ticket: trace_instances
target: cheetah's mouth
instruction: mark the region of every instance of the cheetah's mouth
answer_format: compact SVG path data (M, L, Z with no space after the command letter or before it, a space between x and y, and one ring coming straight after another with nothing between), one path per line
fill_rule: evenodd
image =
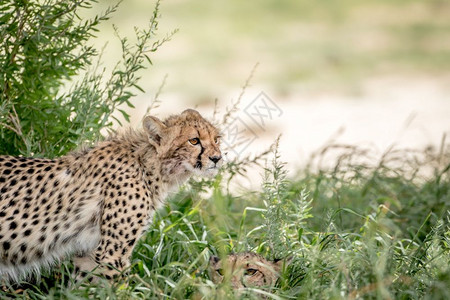
M204 174L205 175L209 177L213 177L217 175L222 165L222 161L219 162L210 164L208 167L204 168L203 172Z
M204 166L202 167L204 168L199 167L197 164L194 166L186 162L184 165L186 170L194 175L198 176L213 177L218 174L219 166L216 164L208 167Z
M219 169L218 166L212 166L207 168L202 171L203 174L201 175L211 178L217 175Z

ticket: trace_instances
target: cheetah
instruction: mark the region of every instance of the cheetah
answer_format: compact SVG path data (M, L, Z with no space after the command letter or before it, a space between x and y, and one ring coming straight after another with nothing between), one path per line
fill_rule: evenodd
M166 197L193 175L215 176L223 162L220 147L220 137L218 129L194 110L188 109L178 115L171 116L163 121L153 116L146 116L143 121L143 129L117 133L91 147L72 152L65 156L53 159L0 156L0 279L14 281L53 265L65 257L72 257L77 276L83 277L94 269L108 279L114 278L130 265L130 256L134 247L151 222L153 213L164 205Z
M211 279L214 283L218 284L228 279L233 289L237 290L250 287L266 288L274 286L279 277L281 271L283 267L284 260L270 261L258 254L251 252L244 252L242 253L235 253L228 255L224 261L215 256L211 256L209 266L210 270L209 271Z

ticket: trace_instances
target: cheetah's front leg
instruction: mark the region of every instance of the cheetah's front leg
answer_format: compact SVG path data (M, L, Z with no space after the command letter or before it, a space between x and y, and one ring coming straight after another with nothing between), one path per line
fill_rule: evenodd
M99 265L92 257L91 255L87 254L83 256L76 256L73 258L73 262L75 267L76 279L76 281L80 281L91 272L97 273L97 269L96 269Z
M90 273L97 274L103 276L107 279L112 279L117 277L130 266L130 258L134 244L130 246L126 243L116 242L111 242L107 239L102 239L102 243L98 247L93 253L75 257L73 261L77 272L77 280L81 279ZM109 246L112 245L112 248Z
M144 214L136 209L134 203L131 203L131 209L127 210L127 214L119 216L117 213L105 213L101 227L101 239L96 249L91 253L74 259L74 263L77 269L84 273L94 270L94 274L101 274L107 279L111 279L119 275L130 266L130 260L133 249L139 238L142 234L144 230Z

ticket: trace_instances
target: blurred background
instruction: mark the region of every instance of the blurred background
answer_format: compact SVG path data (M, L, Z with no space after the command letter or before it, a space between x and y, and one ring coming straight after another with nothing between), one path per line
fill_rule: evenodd
M304 164L313 152L331 141L346 144L371 146L381 153L391 146L402 148L422 148L428 145L438 146L450 130L450 0L415 1L411 0L327 0L319 1L303 0L215 1L171 0L161 2L161 16L157 38L162 38L178 28L177 33L152 56L153 66L143 72L141 86L146 92L138 96L133 103L137 108L128 110L132 125L136 128L164 80L164 86L159 96L162 104L151 112L161 117L180 112L186 108L196 108L208 117L212 117L215 99L222 113L240 98L240 104L229 127L224 129L224 142L231 144L241 141L237 150L228 155L247 155L263 151L281 134L280 150L283 160L288 162L289 169L294 170ZM155 1L143 0L124 0L112 19L102 25L95 43L100 48L107 43L103 57L105 67L111 68L121 55L121 48L112 26L116 25L121 36L128 36L133 40L135 26L144 28L153 12ZM104 10L116 1L100 0L98 11ZM244 95L239 97L248 77L252 77Z

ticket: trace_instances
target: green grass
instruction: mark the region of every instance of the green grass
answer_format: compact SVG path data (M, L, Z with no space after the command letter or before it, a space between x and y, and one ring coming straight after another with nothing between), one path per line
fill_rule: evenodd
M65 264L48 274L34 286L24 286L26 291L18 294L14 292L18 285L0 293L0 298L47 299L77 299L82 298L105 299L193 298L198 299L227 299L237 297L226 284L215 286L209 279L207 268L210 254L223 255L232 251L256 251L269 258L291 257L291 261L274 289L269 293L270 297L309 299L446 299L450 292L450 180L450 146L445 144L439 149L427 149L422 151L390 150L380 158L374 157L369 149L330 145L311 158L310 164L289 179L276 151L268 157L264 182L261 189L237 195L227 191L226 184L232 170L236 172L236 164L227 165L219 177L212 181L192 181L173 196L169 204L156 214L153 224L136 248L133 256L132 267L128 275L113 283L102 281L97 285L85 283L68 286L70 264ZM249 290L240 297L255 298L261 292ZM327 157L332 153L338 158L334 161ZM329 162L327 167L321 164L325 161Z

